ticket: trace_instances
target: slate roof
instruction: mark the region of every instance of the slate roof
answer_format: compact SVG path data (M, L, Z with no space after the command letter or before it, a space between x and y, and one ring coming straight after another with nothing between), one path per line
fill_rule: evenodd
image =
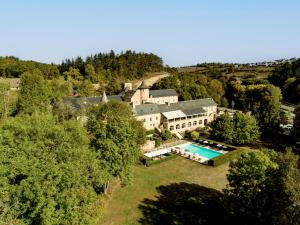
M150 97L152 95L154 97L163 97L174 96L178 96L178 93L173 89L163 89L161 90L150 90L149 93Z
M196 115L197 114L206 113L206 111L201 107L199 108L194 109L182 110L184 114L186 114L188 116Z
M74 110L79 109L83 107L85 105L91 105L98 104L102 102L102 96L88 97L79 97L73 96L71 97L66 97L64 98L64 102L71 105ZM111 95L106 97L108 98L106 99L111 100L115 100L122 101L122 96L120 95ZM83 103L86 102L86 104Z
M199 113L203 113L207 112L202 107L215 106L217 105L212 98L203 98L205 99L200 99L187 101L183 101L175 103L171 103L170 105L164 104L149 104L137 105L134 110L137 115L147 115L151 114L167 112L179 110L183 111L185 114L189 115L193 115Z

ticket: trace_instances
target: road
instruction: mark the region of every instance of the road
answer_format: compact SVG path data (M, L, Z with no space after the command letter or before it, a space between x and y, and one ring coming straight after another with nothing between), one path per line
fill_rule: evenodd
M158 81L163 78L170 76L170 74L168 73L161 73L161 74L149 77L149 78L144 79L144 80L146 84L146 85L151 86ZM136 82L135 81L134 86L138 87L142 83L142 79L141 81Z

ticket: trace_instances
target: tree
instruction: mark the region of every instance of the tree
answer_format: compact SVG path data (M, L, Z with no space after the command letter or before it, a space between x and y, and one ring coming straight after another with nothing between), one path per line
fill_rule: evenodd
M73 120L61 122L57 122L53 117L42 115L22 115L15 118L8 118L0 127L0 163L1 167L0 174L0 198L6 206L10 208L10 212L12 216L20 219L25 224L35 224L39 225L46 224L52 225L65 224L93 224L95 216L99 213L99 208L101 206L97 200L97 193L99 189L103 184L107 173L106 167L96 159L96 155L88 146L89 142L87 135L83 128L78 122Z
M48 85L50 89L50 92L51 102L54 103L61 100L64 97L68 96L72 93L73 89L73 86L71 82L70 81L66 81L62 78L57 78L59 79L54 79L49 82Z
M163 130L160 134L160 139L161 137L162 141L165 141L173 138L173 134L168 130Z
M208 91L210 95L214 100L215 102L216 100L216 103L220 104L221 102L222 97L224 96L225 92L223 85L221 82L215 79L214 79L210 81L208 85Z
M138 158L140 153L140 146L146 141L146 133L141 122L135 119L132 114L131 108L125 103L114 101L109 101L108 103L104 103L92 108L89 113L87 125L87 129L89 133L92 148L94 149L98 156L98 159L109 168L109 173L110 177L119 177L122 181L124 185L127 183L130 177L130 171L133 164ZM104 191L106 194L109 184L110 178L108 178L104 186Z
M259 139L260 135L259 128L254 117L250 115L238 112L231 117L230 115L226 113L222 115L212 122L211 126L213 130L212 133L212 137L218 140L223 141L229 144L236 144L238 145L250 143Z
M64 72L63 75L64 76L66 80L72 80L79 81L83 80L83 77L79 70L79 69L74 68L70 67L69 70Z
M278 127L279 123L279 116L281 105L281 98L282 100L281 90L273 85L251 85L246 87L246 91L247 101L250 107L253 116L255 116L263 132L266 133L272 131Z
M299 156L294 154L290 148L284 153L279 153L275 161L279 166L278 170L275 170L271 175L272 182L268 191L271 193L270 213L269 214L272 219L273 224L284 225L289 225L300 224L300 193L299 189L300 181Z
M227 187L224 191L224 204L231 218L230 224L260 224L285 225L300 224L300 194L299 189L300 181L299 158L290 149L284 153L277 153L269 150L267 151L259 151L243 154L239 160L231 163L228 176L227 176L229 183Z
M225 113L218 117L211 123L212 131L212 138L217 139L215 140L223 141L230 144L234 142L234 129L232 121L232 119L228 113Z
M269 201L266 188L267 184L271 182L269 175L270 173L278 168L278 165L271 159L272 157L268 154L259 151L243 154L239 160L230 163L229 173L227 177L229 183L227 187L224 191L224 198L225 208L233 221L229 224L242 224L247 225L258 224L266 224L269 218L265 218L265 211Z
M19 113L30 114L34 113L35 112L44 112L42 113L48 112L48 111L50 107L50 95L49 90L46 84L42 74L40 70L35 70L33 71L24 73L21 77L20 86L20 90L18 98L17 106L17 110Z
M0 118L5 119L7 116L9 112L9 85L5 83L0 83Z
M260 133L258 125L257 125L255 117L252 116L247 114L241 113L236 113L233 117L234 134L233 143L240 145L242 144L246 144L250 143L259 139L260 135Z
M81 82L77 88L78 94L79 96L83 97L94 96L95 91L93 86L91 82L89 80L85 80Z
M88 64L85 66L85 70L86 78L93 83L95 83L99 82L99 77L95 71L95 69L93 65L92 64Z

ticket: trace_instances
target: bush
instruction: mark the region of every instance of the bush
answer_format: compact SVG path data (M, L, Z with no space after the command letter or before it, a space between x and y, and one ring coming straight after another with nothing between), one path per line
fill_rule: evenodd
M172 159L176 158L176 155L171 153L166 154L166 157L163 158L158 160L152 160L152 159L148 157L143 155L143 156L140 157L140 162L144 165L149 166L164 162Z
M173 134L168 130L165 130L161 132L160 137L163 141L165 141L173 138Z
M195 131L192 131L190 135L193 141L194 141L198 140L199 136L199 132Z
M218 166L227 163L231 162L230 161L238 159L242 154L248 152L247 150L238 149L227 153L214 158L209 160L208 164L212 166Z
M159 136L155 141L155 147L159 147L162 143L162 140Z

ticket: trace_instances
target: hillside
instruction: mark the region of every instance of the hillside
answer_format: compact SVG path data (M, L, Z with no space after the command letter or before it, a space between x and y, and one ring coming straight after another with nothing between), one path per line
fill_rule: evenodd
M222 64L203 64L205 65L194 66L182 67L178 68L179 73L180 72L185 72L197 74L207 75L213 78L215 78L225 76L229 77L233 76L243 78L256 78L267 79L270 74L271 76L273 69L274 71L274 67L270 66L250 66L244 65Z

